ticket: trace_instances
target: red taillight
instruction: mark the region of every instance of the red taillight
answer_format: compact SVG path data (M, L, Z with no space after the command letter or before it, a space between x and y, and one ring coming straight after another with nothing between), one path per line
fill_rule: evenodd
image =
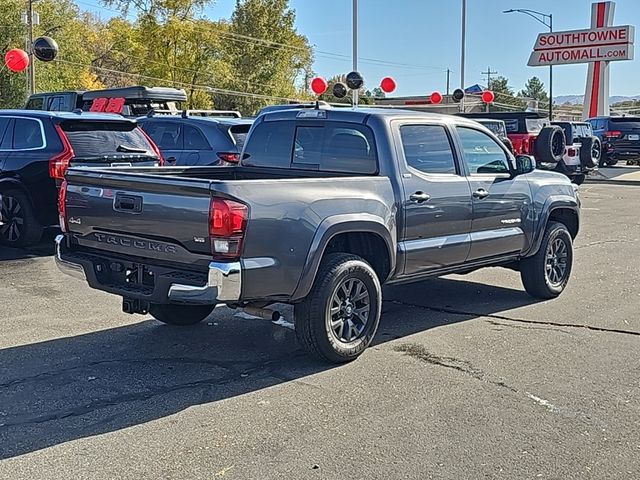
M63 145L63 151L53 157L49 161L49 176L54 179L58 179L62 180L69 166L71 160L75 155L72 147L66 135L59 124L55 124L55 128Z
M248 215L248 208L246 205L230 200L218 198L212 198L210 205L210 222L209 231L211 239L211 247L214 257L228 259L237 258L240 256Z
M240 154L236 152L237 153L231 152L218 152L217 155L219 159L225 162L229 163L238 164L240 160Z
M611 138L618 138L622 136L622 132L620 131L607 131L606 133L605 131L604 137Z
M59 221L59 225L63 233L67 233L68 229L66 211L67 180L63 180L59 188L58 195L58 205Z
M143 135L146 139L150 145L152 149L157 156L159 160L158 162L159 166L164 166L165 162L165 161L161 152L157 146L154 142L145 131L141 127L137 127L137 128Z

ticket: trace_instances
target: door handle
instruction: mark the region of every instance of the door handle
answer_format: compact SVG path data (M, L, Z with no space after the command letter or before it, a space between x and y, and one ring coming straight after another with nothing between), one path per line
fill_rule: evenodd
M481 188L472 193L474 198L482 199L487 197L488 195L489 197L489 192L486 190Z
M177 161L176 157L171 156L166 159L166 161L172 165L175 165Z
M410 195L410 197L409 197L411 201L417 203L421 203L429 200L430 199L430 195L421 191L418 191Z

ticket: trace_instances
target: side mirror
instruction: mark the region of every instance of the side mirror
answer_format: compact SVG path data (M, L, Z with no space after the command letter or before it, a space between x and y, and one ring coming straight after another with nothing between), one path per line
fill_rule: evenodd
M536 163L533 156L525 155L516 155L515 160L516 158L516 170L515 174L517 175L529 173L533 171L536 167Z

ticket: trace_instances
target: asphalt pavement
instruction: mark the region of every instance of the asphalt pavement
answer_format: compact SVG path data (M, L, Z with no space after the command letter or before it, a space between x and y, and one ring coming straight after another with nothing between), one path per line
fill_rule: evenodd
M518 273L496 268L385 289L382 321L374 346L349 365L331 366L309 359L301 352L288 322L277 325L218 308L206 322L186 329L163 325L150 318L121 313L119 298L89 289L83 282L59 274L53 263L49 241L27 251L0 249L0 479L9 479L477 479L638 479L640 474L640 187L585 184L579 189L583 203L583 228L577 239L573 276L567 290L555 301L538 302L523 292ZM284 309L285 319L292 320L290 310Z

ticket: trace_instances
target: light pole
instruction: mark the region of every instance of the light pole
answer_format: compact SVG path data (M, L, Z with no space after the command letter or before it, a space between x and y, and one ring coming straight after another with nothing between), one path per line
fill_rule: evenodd
M352 68L354 72L358 72L358 0L353 0L352 5ZM357 107L358 103L358 90L354 89L352 92L352 102L354 107Z
M552 14L547 14L527 9L511 9L503 11L503 13L523 13L533 18L540 23L548 27L550 32L553 32ZM553 120L553 91L552 87L553 79L553 72L552 65L549 65L549 119Z
M461 39L461 55L460 78L460 87L464 93L465 85L465 65L466 43L466 16L467 18L466 10L467 0L462 0ZM464 113L464 96L460 101L460 111Z

